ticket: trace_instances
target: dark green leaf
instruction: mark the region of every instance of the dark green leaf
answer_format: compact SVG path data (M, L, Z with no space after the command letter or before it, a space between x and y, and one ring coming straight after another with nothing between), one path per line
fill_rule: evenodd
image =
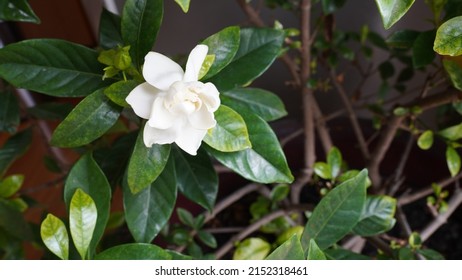
M394 75L395 71L393 64L389 61L384 61L384 62L380 64L378 68L381 78L384 80L391 78Z
M121 25L121 34L126 46L130 46L130 52L134 65L140 70L143 63L145 55L152 49L163 18L163 0L127 0L125 3L122 14Z
M419 249L415 251L417 252L417 253L425 257L425 259L430 260L443 260L445 259L443 255L436 251L431 249Z
M433 131L431 130L427 130L419 136L417 143L420 149L421 148L422 150L426 150L430 149L433 144L434 138Z
M147 244L134 243L132 244L125 244L112 247L102 252L95 257L96 260L171 260L172 258L170 254L161 248L155 245Z
M210 148L206 149L220 162L245 178L256 182L265 183L290 183L294 180L289 168L284 154L277 138L271 128L264 120L257 116L252 114L243 114L243 116L248 128L250 140L252 144L252 148L237 152L225 153L214 150Z
M221 92L225 92L242 85L247 85L266 71L280 53L282 44L285 36L283 30L265 29L248 28L246 29L241 29L240 36L240 45L238 50L231 63L224 68L220 73L212 77L210 81L214 83Z
M211 211L215 203L218 190L218 178L208 154L201 149L199 149L197 156L191 156L180 151L180 150L176 148L172 150L174 158L177 174L178 185L179 189L186 197L210 211Z
M445 14L444 19L447 20L457 16L460 16L462 13L462 2L458 0L448 0L445 6Z
M260 238L247 238L238 244L236 249L233 255L233 260L263 260L267 256L271 249L271 245L266 241Z
M399 30L395 32L386 40L387 43L390 47L408 49L412 47L417 37L419 36L420 32L412 30Z
M367 256L359 254L343 249L338 248L336 249L328 249L324 251L324 252L328 259L335 260L370 260L371 258Z
M192 257L188 256L172 250L168 250L168 249L164 251L168 252L171 256L173 261L174 260L192 260Z
M346 0L322 0L322 5L324 14L329 14L334 12L341 8L346 2Z
M462 55L462 32L460 28L462 21L462 16L458 16L451 19L447 21L440 26L437 31L436 36L434 43L434 50L441 55L457 56Z
M434 29L429 31L426 31L419 34L414 42L412 49L412 56L414 68L420 68L432 63L436 56L433 50L433 43L435 39L435 33Z
M40 19L36 15L30 6L27 0L2 0L0 3L0 20L11 21L15 21L35 23L37 24L40 23Z
M15 133L20 121L18 100L13 92L7 90L4 92L0 92L0 131L5 131L11 134Z
M324 250L345 236L356 225L360 218L366 199L366 188L367 170L363 170L355 177L343 183L336 187L325 196L315 208L305 227L305 230L302 236L302 243L304 248L308 248L310 239L314 239L318 245L320 249Z
M268 91L255 88L237 88L230 91L225 92L221 94L220 98L223 104L228 106L241 113L253 113L260 116L262 118L267 121L271 121L279 119L287 115L287 112L284 105L278 96Z
M128 95L139 83L133 80L128 80L130 81L120 81L113 84L108 87L104 90L104 94L113 102L118 105L124 107L129 107L129 106L125 99Z
M324 162L316 162L314 165L314 170L315 174L322 178L326 180L332 179L331 166Z
M404 247L400 249L398 255L400 260L415 260L415 256L411 249L407 247Z
M403 16L404 16L413 4L415 0L375 0L382 18L384 27L388 29L398 21Z
M77 189L81 189L93 199L96 206L98 215L95 229L90 246L90 256L92 256L97 245L103 234L109 217L111 197L111 190L108 182L104 174L89 153L81 157L74 165L68 175L64 189L64 200L68 209L70 208L71 200Z
M70 103L64 103L51 102L47 103L42 103L35 106L27 109L29 113L38 119L49 120L62 120L72 111L73 107Z
M217 242L214 236L211 234L205 231L198 231L198 238L207 246L211 248L216 248L217 246Z
M296 235L294 235L278 247L267 257L266 256L266 260L305 260L303 248L302 248L299 237Z
M310 242L308 249L308 254L307 259L310 260L326 260L326 257L324 253L318 246L314 240L315 239L311 239Z
M3 176L11 164L18 158L25 153L29 146L32 140L32 133L31 129L27 129L20 132L9 138L2 148L0 148L0 177L4 177Z
M166 165L161 174L157 177L155 181L142 190L135 194L132 193L125 179L123 185L124 205L126 221L132 235L137 242L150 243L158 234L169 220L176 202L177 192L177 187L175 169L172 158Z
M460 90L462 90L462 67L455 61L447 59L443 59L443 64L446 71L454 87Z
M328 164L330 168L330 172L333 178L335 178L339 175L341 168L343 162L342 155L339 149L335 147L332 147L328 154L327 159L327 164Z
M383 37L379 34L375 32L370 31L368 34L368 39L373 45L386 51L388 51L388 46Z
M24 175L11 175L1 180L0 181L0 197L7 198L8 198L14 195L21 187L23 183L24 179Z
M215 127L208 131L203 141L216 150L224 152L233 152L242 150L252 147L250 142L246 124L241 116L236 112L230 108L222 104L215 113L215 118L217 123Z
M177 214L179 219L183 224L192 228L195 228L194 218L190 212L185 209L181 208L178 208L177 210Z
M64 120L55 130L51 140L51 144L60 147L76 147L88 144L101 136L111 128L115 124L121 113L121 108L110 101L104 94L104 90L101 89L88 96L78 104Z
M47 248L53 253L61 259L68 260L69 256L69 239L68 235L67 230L63 222L58 218L51 214L48 214L41 224L40 233L42 239Z
M446 150L446 157L447 165L449 169L450 173L452 177L456 176L459 172L461 167L461 159L459 155L455 149L449 146L448 146Z
M239 48L240 36L240 28L236 26L232 26L226 28L204 40L202 43L208 46L209 48L208 54L212 54L216 56L211 67L203 79L208 79L217 74L218 73L231 62Z
M32 232L29 225L25 220L23 214L11 205L4 199L0 198L0 228L5 230L8 233L16 238L23 240L32 240Z
M162 145L154 144L151 148L146 147L143 141L143 131L140 130L137 140L128 165L128 185L132 193L135 194L151 185L161 173L166 165L170 155L170 145Z
M103 80L103 70L104 66L97 61L97 52L92 49L66 41L55 39L34 39L32 40L27 40L12 44L0 49L0 76L15 86L35 91L54 96L69 97L85 96L101 88L110 83L109 79Z
M363 210L359 221L353 229L353 233L363 236L371 236L380 234L389 231L394 225L396 221L394 218L396 207L396 199L388 196L368 196Z
M105 49L112 49L118 46L123 46L123 41L121 33L121 20L120 16L114 14L103 8L100 19L99 26L99 42L101 47Z

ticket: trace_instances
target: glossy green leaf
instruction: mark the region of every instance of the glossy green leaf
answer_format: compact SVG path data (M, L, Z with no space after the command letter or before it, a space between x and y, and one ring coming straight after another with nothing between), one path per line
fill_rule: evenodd
M326 255L327 259L334 260L371 260L371 258L367 256L361 254L355 253L351 251L339 248L335 248L337 249L328 249L324 251L325 255Z
M4 230L9 234L21 240L32 240L32 233L31 229L29 225L25 220L23 214L13 206L6 200L0 197L0 229Z
M402 247L404 248L400 248L398 254L399 260L414 260L416 259L414 254L411 249L407 247Z
M412 5L414 4L415 0L375 0L382 18L384 27L388 29L396 23L401 17L405 15Z
M461 159L459 155L455 149L449 146L448 146L446 150L446 159L448 168L452 177L456 176L459 172L461 167Z
M417 37L419 36L420 32L412 30L398 30L388 37L386 41L389 46L392 47L397 48L408 49L412 47Z
M236 112L227 106L221 105L215 113L215 118L217 123L215 127L209 130L203 141L216 150L224 152L233 152L242 150L252 147L250 142L246 124L242 117Z
M462 123L460 123L460 124L449 127L446 128L438 132L439 135L450 141L456 141L462 138Z
M318 245L320 249L324 250L342 238L351 231L360 219L366 199L366 188L367 170L362 170L356 177L344 182L329 192L319 203L314 210L305 227L305 230L302 236L302 244L304 248L308 248L310 239L314 239Z
M190 1L191 0L175 0L176 3L180 6L184 13L187 13L189 11Z
M67 230L63 222L58 218L51 214L48 214L46 218L43 221L40 228L40 233L42 240L48 249L57 256L61 259L65 260L69 260L69 239Z
M115 48L118 46L124 46L123 41L121 33L121 20L120 16L112 13L105 9L103 9L101 15L99 25L99 40L100 46L104 49L110 49Z
M194 224L194 220L195 220L191 213L187 210L183 208L178 208L177 210L177 214L179 219L181 223L192 228L195 228Z
M23 183L24 179L24 175L11 175L1 180L0 181L0 197L7 198L8 198L15 194L21 187Z
M155 245L151 244L134 243L132 244L125 244L112 247L102 252L95 257L96 260L168 260L172 259L171 255L167 252L161 248Z
M319 248L314 239L311 239L309 244L308 251L307 259L310 260L326 260L326 257L323 251Z
M240 113L252 113L257 115L267 121L271 121L279 119L287 115L287 112L283 103L279 97L273 93L262 89L254 88L237 88L230 91L224 92L220 95L222 103L232 108Z
M34 12L30 6L27 0L4 0L0 2L0 20L9 21L15 21L35 23L37 24L40 23L40 20Z
M327 159L327 164L328 164L330 168L330 172L333 178L335 178L339 175L342 165L343 162L342 155L339 149L335 147L332 147L328 154Z
M123 197L126 221L130 231L136 242L149 243L156 237L168 221L174 208L177 196L177 189L175 167L172 160L170 159L160 175L147 187L135 194L132 193L125 179L123 186Z
M0 76L16 87L24 88L53 96L66 97L70 97L85 96L111 83L110 79L102 80L104 66L97 61L98 54L95 50L69 42L57 39L31 39L8 45L0 50Z
M26 129L16 134L8 139L4 145L0 149L0 177L4 177L3 176L9 167L14 161L25 153L29 146L32 140L32 133L31 129Z
M431 249L419 249L415 251L426 259L429 260L443 260L445 259L443 255L436 251Z
M190 256L185 255L178 252L172 250L166 249L165 251L169 253L173 261L174 260L192 260L192 257Z
M414 68L420 68L432 63L435 58L436 54L433 50L433 43L435 39L435 30L429 30L419 34L414 42L412 49L412 54L413 64Z
M212 35L203 41L202 44L208 45L209 49L208 54L216 55L214 61L207 73L204 77L204 79L208 79L217 74L232 61L238 50L240 41L240 28L236 26L232 26L225 28L217 33Z
M197 234L199 239L200 240L207 246L211 248L216 248L217 246L217 242L215 238L211 233L204 231L200 230Z
M368 196L359 221L353 229L353 232L358 235L365 236L371 236L380 234L389 231L394 225L396 221L394 217L397 202L394 198L387 196Z
M73 108L72 104L68 103L49 102L45 103L40 103L33 107L27 109L28 113L36 118L46 120L62 120L71 112Z
M284 154L277 138L271 128L264 120L257 116L252 114L242 114L246 122L252 147L252 148L237 152L226 153L220 152L210 148L207 149L211 155L224 165L233 170L245 178L256 182L265 183L291 183L293 180L293 176L289 168Z
M126 46L130 46L130 53L134 64L139 70L144 62L145 55L152 49L163 18L163 0L127 0L125 3L122 14L121 23L121 34Z
M120 81L115 83L108 87L104 90L104 94L113 102L118 105L124 107L129 107L129 106L125 99L128 95L139 83L133 80L128 80L130 81Z
M270 197L273 202L279 202L285 199L288 195L290 191L290 186L286 184L280 184L276 186L271 190Z
M454 87L459 90L462 90L462 67L455 61L447 59L443 59L443 65Z
M305 260L304 255L304 251L300 242L300 240L298 236L297 235L293 235L292 237L287 240L273 251L267 258L266 256L266 260Z
M177 175L177 181L179 189L186 197L210 211L211 211L215 203L218 190L218 177L207 153L200 149L196 156L191 156L182 152L177 148L172 150L174 158L176 170L178 170Z
M260 238L247 238L238 244L236 249L233 255L233 260L263 260L267 256L271 249L271 245L266 241Z
M280 53L285 36L282 30L254 28L249 28L240 30L240 45L238 50L231 63L224 68L221 72L210 79L222 93L243 85L247 85L266 71Z
M329 14L334 12L341 8L346 2L346 0L322 0L322 5L324 14Z
M458 16L451 19L447 21L440 26L437 31L436 36L434 43L434 50L441 55L457 56L462 55L462 31L460 27L462 23L462 16Z
M74 244L82 259L88 259L87 254L96 224L97 220L97 209L93 200L90 196L80 189L77 189L71 200L69 210L69 223L71 236Z
M151 148L146 147L143 141L143 131L140 130L136 143L128 164L128 185L132 193L135 194L150 186L162 172L168 161L170 154L170 145L162 145L154 144Z
M20 121L18 100L13 92L7 90L4 92L0 92L0 131L4 131L12 134L16 132L18 126Z
M331 166L324 162L316 162L314 165L314 171L316 175L326 180L332 179Z
M121 112L121 108L113 103L104 95L104 91L101 89L91 94L79 103L55 130L51 140L51 144L60 147L76 147L88 144L101 136L113 126L119 117Z
M434 135L432 130L427 130L419 136L417 143L420 149L421 148L423 150L427 150L431 148L433 144L434 139Z

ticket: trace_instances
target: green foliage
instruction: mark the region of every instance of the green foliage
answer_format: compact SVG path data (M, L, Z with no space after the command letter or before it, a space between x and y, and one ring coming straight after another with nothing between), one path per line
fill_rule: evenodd
M430 149L433 144L434 138L434 136L433 131L429 130L427 130L419 136L417 143L420 149L421 148L422 150L426 150Z
M459 155L456 150L452 147L448 146L446 150L446 160L448 168L452 177L456 176L459 172L461 167L461 159Z
M105 49L112 49L118 46L123 45L123 41L121 33L121 18L117 15L110 12L103 8L100 19L99 26L99 42L101 47Z
M63 222L58 218L51 214L48 214L46 218L42 222L40 231L41 237L44 243L48 249L61 259L66 260L69 258L69 239L68 235L67 230Z
M388 29L392 26L404 16L413 4L414 4L415 0L375 0L382 18L384 27Z
M24 176L22 175L11 175L1 180L0 181L0 197L4 198L8 198L12 196L20 189L22 185L24 180Z
M311 239L309 244L307 258L309 260L326 260L326 257L324 253L318 246L314 240L315 239Z
M3 176L11 164L17 159L25 153L29 146L31 142L32 138L32 132L29 128L20 132L9 138L4 145L0 149L0 177L4 177Z
M413 54L412 58L413 60L413 64L414 68L420 68L432 63L435 57L435 53L433 50L433 44L435 40L435 30L430 30L421 33L417 36L413 44L413 49L412 47Z
M233 260L263 260L267 256L271 249L271 245L266 241L260 238L247 238L238 244L236 249L233 255Z
M34 12L30 6L27 0L5 0L0 2L0 19L6 21L14 21L25 22L36 23L36 24L40 23L40 20Z
M387 196L368 196L359 221L354 227L353 230L354 233L363 236L371 236L380 234L389 231L394 225L396 221L393 217L394 217L397 202L394 198Z
M10 91L6 91L4 92L0 92L0 131L5 131L11 134L15 133L19 124L20 120L19 111L19 106L18 101L14 93Z
M191 0L175 0L176 3L180 6L184 13L187 13L189 11L190 1Z
M462 22L462 16L458 16L460 17L455 17L447 21L440 26L437 31L436 36L434 43L434 50L438 53L442 55L457 56L462 55L462 49L461 45L462 41L462 33L460 29L460 26Z
M31 227L29 225L25 220L23 214L6 200L0 197L0 228L15 238L21 240L31 240L33 239Z
M294 235L288 239L271 253L270 255L266 257L266 260L305 260L305 256L300 240L299 236L295 235Z
M131 244L125 244L112 247L98 254L95 258L97 260L169 260L173 257L167 252L161 248L155 245L151 244L137 243Z

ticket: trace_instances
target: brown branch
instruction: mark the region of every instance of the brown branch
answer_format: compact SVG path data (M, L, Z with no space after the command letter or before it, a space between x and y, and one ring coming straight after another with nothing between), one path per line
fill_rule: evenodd
M246 0L237 0L238 3L241 8L245 13L247 16L247 17L252 24L259 27L263 27L266 25L260 17L258 12L249 4L248 4Z

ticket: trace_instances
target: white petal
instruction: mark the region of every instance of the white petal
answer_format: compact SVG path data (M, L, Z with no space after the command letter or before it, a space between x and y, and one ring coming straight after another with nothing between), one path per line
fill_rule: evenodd
M194 128L190 126L186 126L182 128L181 133L175 141L176 144L183 150L193 156L197 154L197 150L198 150L207 132L207 130L197 129Z
M143 68L143 76L148 83L157 88L166 91L174 82L183 80L184 73L183 69L175 62L166 56L156 52L149 52L145 57L145 62Z
M154 101L159 95L160 91L156 88L147 83L142 83L133 89L126 98L126 102L131 105L136 115L140 117L145 119L149 119Z
M183 80L185 82L198 81L199 73L208 51L208 46L204 45L197 45L191 52L189 55Z
M201 96L200 97L205 104L207 105L208 109L212 112L216 111L219 107L221 102L219 96L219 92L213 83L206 83L203 88L201 92Z
M216 122L214 118L214 114L208 110L206 106L202 105L200 109L197 111L191 114L188 119L190 124L195 128L198 129L202 129L207 130L215 126Z
M166 144L173 143L177 137L178 135L179 129L175 126L168 129L159 129L151 127L147 122L146 124L143 133L143 139L144 143L147 147L151 147L154 144Z
M174 123L176 118L177 118L176 115L169 111L165 106L165 98L161 97L158 97L154 102L152 107L152 111L148 122L151 127L161 129L166 129L171 127Z

